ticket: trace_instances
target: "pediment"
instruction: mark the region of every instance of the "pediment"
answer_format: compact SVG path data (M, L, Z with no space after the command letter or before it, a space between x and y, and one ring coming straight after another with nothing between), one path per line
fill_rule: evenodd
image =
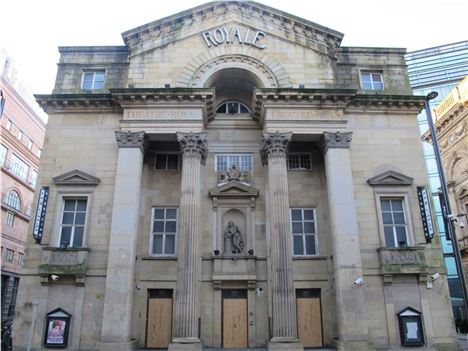
M55 177L54 176L53 180L56 185L79 185L96 186L100 181L100 179L79 170L74 170Z
M385 185L405 185L407 186L412 184L414 179L401 173L392 170L388 170L367 180L368 184L372 186Z
M202 33L226 25L239 25L246 29L262 31L269 36L281 37L285 40L325 53L334 51L341 43L343 34L318 24L259 3L251 1L237 1L215 1L157 20L122 33L122 37L126 45L132 48L132 55L167 45Z
M260 191L246 184L236 181L232 181L225 184L223 184L209 190L209 195L212 197L257 197Z
M465 188L465 187L461 189L458 194L458 198L461 199L465 199L463 198L468 197L468 188Z

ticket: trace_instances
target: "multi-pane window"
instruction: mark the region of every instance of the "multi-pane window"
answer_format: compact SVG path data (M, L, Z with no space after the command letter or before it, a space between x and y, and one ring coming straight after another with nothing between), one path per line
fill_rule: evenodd
M405 216L405 212L404 208L403 199L399 198L381 198L380 201L385 240L387 247L399 247L408 246L407 223Z
M3 166L5 164L8 148L2 144L0 144L0 166Z
M13 154L11 160L10 167L10 171L19 178L24 181L26 181L29 169L29 166L23 161L20 158Z
M18 265L23 265L24 261L24 255L23 253L19 253L18 256Z
M290 153L288 157L288 168L291 170L311 170L312 168L311 161L311 157L310 153Z
M85 72L83 73L82 88L84 90L94 90L101 89L104 87L105 79L105 72L104 70L101 70L97 71L93 71Z
M11 227L15 224L14 223L15 213L13 211L9 210L7 210L5 222L5 224Z
M39 147L37 151L37 156L40 157L41 157L41 153L42 151Z
M220 172L229 170L234 163L240 171L252 171L252 155L239 154L235 155L230 155L224 154L226 155L216 155L216 171Z
M175 208L153 208L153 219L150 244L150 254L155 255L175 255L176 249L177 226L178 216L178 210Z
M365 90L383 90L384 86L383 85L383 79L382 74L381 72L371 71L361 71L361 76L362 88Z
M79 198L77 199L64 199L64 207L60 230L60 241L59 243L60 247L81 247L83 243L87 204L87 198Z
M156 156L155 165L155 169L158 170L177 170L179 167L179 154L174 153L172 154L167 154L157 153Z
M38 172L34 170L32 170L31 175L30 182L33 187L37 186L36 185L38 174Z
M23 141L22 140L24 133L20 130L18 130L17 136L16 136L19 141Z
M28 141L28 149L31 150L33 146L33 142L30 138Z
M316 255L318 251L318 249L315 209L311 208L293 208L291 211L291 229L293 240L293 254L297 256Z
M227 101L218 106L216 113L229 114L234 114L249 113L249 110L247 106L242 103L235 101Z
M12 262L13 260L14 255L14 251L10 249L6 249L6 256L5 258L6 262Z
M21 204L20 197L17 191L13 190L10 190L7 194L5 199L4 200L5 204L11 208L16 209L14 210L20 211L21 207Z
M5 126L7 130L11 130L12 125L12 121L8 119L7 118L6 124Z

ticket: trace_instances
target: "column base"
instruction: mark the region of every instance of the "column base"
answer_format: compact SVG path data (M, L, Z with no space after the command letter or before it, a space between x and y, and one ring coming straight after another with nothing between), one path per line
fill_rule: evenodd
M96 345L95 350L98 351L134 351L136 348L136 340L132 340L128 342L97 342Z
M336 349L339 351L375 351L376 349L373 343L368 340L349 340L345 341L339 340L335 340Z
M174 338L170 344L169 343L168 351L201 351L203 350L203 346L201 342L198 338Z
M272 337L272 338L268 343L268 350L276 350L297 351L303 351L304 349L297 338L293 337Z

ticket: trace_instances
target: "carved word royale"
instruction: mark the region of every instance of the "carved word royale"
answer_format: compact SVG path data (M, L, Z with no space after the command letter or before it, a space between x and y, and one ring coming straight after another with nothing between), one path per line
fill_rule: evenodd
M228 44L237 42L244 45L251 45L256 47L260 49L265 49L267 46L258 42L262 40L261 39L266 37L265 33L261 31L252 31L249 29L242 33L239 27L233 28L220 27L210 31L202 32L202 36L206 43L208 47L211 47L212 45L217 46L225 43Z

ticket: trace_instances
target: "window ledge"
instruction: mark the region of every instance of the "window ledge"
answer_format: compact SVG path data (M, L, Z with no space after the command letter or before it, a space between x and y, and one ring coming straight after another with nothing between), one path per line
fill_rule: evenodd
M380 266L380 271L382 275L405 274L418 274L422 275L427 273L427 267L425 253L425 247L381 247L377 249L379 254Z
M178 257L176 256L140 256L140 259L143 260L162 260L173 261L177 261L178 259Z
M80 251L91 251L91 249L87 247L66 247L68 248L60 247L55 247L47 246L41 248L45 251L65 251L69 252Z
M329 258L326 256L293 256L292 259L295 260L326 260Z

